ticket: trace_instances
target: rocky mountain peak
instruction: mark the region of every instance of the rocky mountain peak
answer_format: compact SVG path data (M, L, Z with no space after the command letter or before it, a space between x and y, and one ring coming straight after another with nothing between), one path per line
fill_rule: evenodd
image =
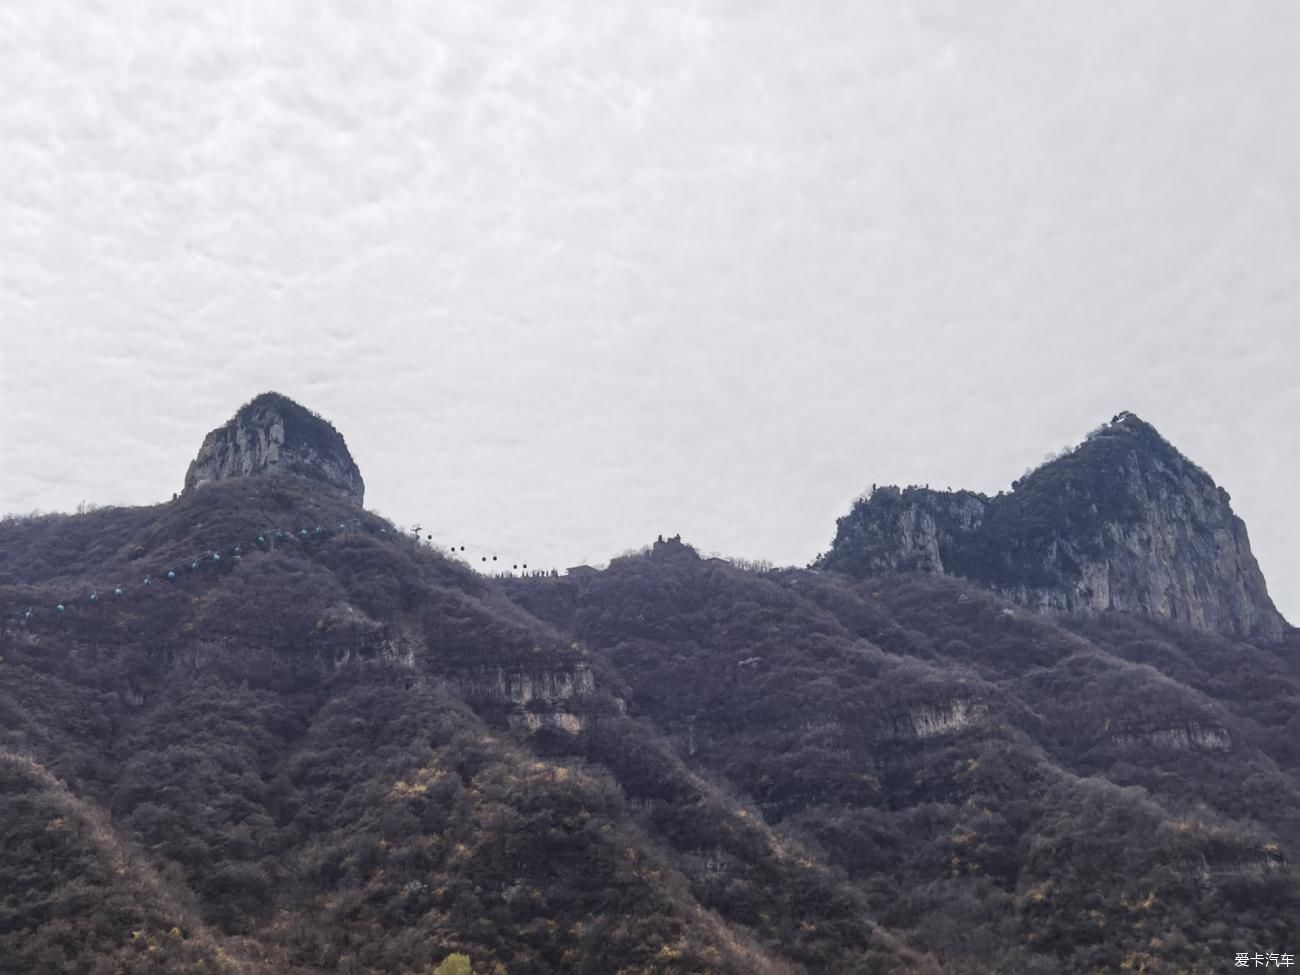
M1118 463L1149 473L1160 471L1176 472L1178 476L1191 478L1200 487L1217 488L1209 475L1182 454L1151 425L1134 414L1126 411L1118 414L1109 421L1090 432L1082 443L1042 465L1035 473L1046 471L1074 456L1080 472L1102 473L1111 465Z
M342 436L328 421L281 394L267 391L240 408L229 421L206 436L185 477L185 490L189 491L206 483L244 477L292 475L322 482L340 491L360 505L364 496L364 482Z
M861 576L907 571L960 576L980 582L1029 607L1074 612L1133 611L1228 635L1279 640L1287 627L1268 595L1265 581L1252 554L1244 523L1232 512L1229 494L1139 417L1125 411L1095 430L1081 443L1012 483L1012 491L991 498L970 492L888 487L875 489L840 520L833 547L820 561L821 566Z

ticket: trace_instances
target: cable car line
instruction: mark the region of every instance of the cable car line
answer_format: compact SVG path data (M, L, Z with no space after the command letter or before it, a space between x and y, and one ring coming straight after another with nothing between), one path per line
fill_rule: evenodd
M364 525L361 517L338 522L338 529L327 529L322 526L300 527L296 533L291 529L273 527L265 529L255 537L229 547L230 558L226 562L229 571L243 561L243 549L245 545L273 553L278 539L292 538L303 544L319 535L330 536L364 529L383 536L401 537L406 533L399 527L390 523ZM420 523L411 527L416 545L438 538L444 542L443 551L453 556L472 550L480 556L480 565L512 563L505 575L518 571L529 572L529 564L521 560L502 558L499 550L426 530ZM155 575L173 583L178 580L177 567L188 564L188 573L199 574L206 563L221 571L222 561L221 550L209 548L189 559L176 560L164 572L146 574L140 583L140 589L152 590ZM99 590L111 591L115 598L126 596L131 588L124 582L116 582L111 585L92 588L85 600L90 604L99 604ZM23 625L33 624L38 618L38 607L28 607L20 618ZM68 606L77 601L65 599L55 605L56 614L66 614ZM504 574L499 572L495 574L499 578ZM553 568L549 574L557 574Z

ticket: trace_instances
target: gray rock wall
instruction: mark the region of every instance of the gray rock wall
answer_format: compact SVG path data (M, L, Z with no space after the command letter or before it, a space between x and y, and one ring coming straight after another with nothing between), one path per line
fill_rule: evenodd
M1078 448L1045 465L997 497L916 488L876 490L839 522L836 539L820 565L861 576L906 571L963 576L1030 608L1070 612L1130 611L1227 635L1269 641L1280 640L1288 626L1269 598L1266 583L1251 550L1245 524L1233 513L1228 494L1138 418L1123 413Z
M185 477L185 490L191 490L209 482L242 477L292 475L323 482L341 491L360 506L364 498L364 481L341 436L329 424L292 401L274 394L266 394L246 405L226 424L206 436Z

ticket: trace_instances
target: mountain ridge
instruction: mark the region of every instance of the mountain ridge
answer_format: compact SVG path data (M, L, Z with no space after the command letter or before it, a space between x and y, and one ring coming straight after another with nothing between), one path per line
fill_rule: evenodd
M1300 928L1300 632L1256 643L1141 612L1039 613L982 584L947 573L757 568L704 557L677 535L573 575L492 578L374 514L316 472L237 470L159 505L0 522L0 868L16 885L0 894L0 973L327 973L427 975L456 953L487 975L650 973L654 975L851 975L1142 970L1154 975L1210 975L1244 945L1293 945ZM956 536L973 495L958 494L945 524Z
M836 538L816 565L857 575L904 571L958 575L991 588L1027 607L1068 612L1132 611L1230 635L1279 641L1289 626L1276 609L1250 548L1246 525L1232 512L1229 494L1142 419L1123 412L1092 432L1081 444L1013 482L1011 492L994 495L886 486L859 500L837 524Z

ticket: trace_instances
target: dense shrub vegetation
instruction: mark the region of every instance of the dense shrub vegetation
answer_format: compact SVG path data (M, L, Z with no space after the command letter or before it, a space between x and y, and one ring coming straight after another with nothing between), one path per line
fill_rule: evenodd
M877 920L938 957L945 971L1218 971L1236 944L1281 944L1295 941L1300 895L1291 853L1300 841L1300 802L1291 740L1300 675L1294 648L1263 648L1122 616L1060 622L1023 612L954 579L905 575L856 581L828 573L789 571L756 577L679 553L661 551L615 562L598 578L515 583L518 599L539 615L572 623L627 698L630 713L662 730L692 765L751 800L775 829L854 881Z
M820 571L746 572L670 541L585 576L489 582L368 515L346 530L298 535L297 527L342 524L357 511L292 479L218 483L156 507L9 520L0 531L0 972L555 973L1220 972L1238 950L1289 950L1298 943L1300 643L1265 648L1122 617L1061 621L1027 614L954 579L910 576L858 579ZM139 578L281 526L291 531L269 544L141 588ZM87 600L129 580L123 596Z

